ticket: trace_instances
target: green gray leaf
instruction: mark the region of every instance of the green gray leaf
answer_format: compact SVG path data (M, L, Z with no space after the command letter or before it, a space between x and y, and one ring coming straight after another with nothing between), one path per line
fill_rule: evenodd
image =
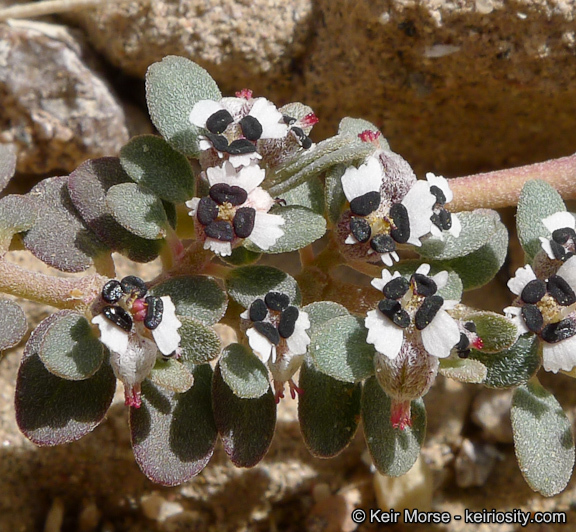
M220 338L214 330L195 319L185 316L177 316L183 325L178 330L181 337L180 347L182 351L180 359L185 363L204 364L213 360L220 354L221 346Z
M412 426L404 429L393 428L390 419L392 401L378 383L375 377L371 377L364 383L362 397L362 418L366 442L374 464L379 472L385 475L394 477L403 475L408 472L418 458L425 437L426 427L426 414L422 398L411 402L411 412Z
M276 422L276 406L274 396L270 388L263 396L255 399L243 399L238 397L228 386L222 377L219 366L214 373L213 385L212 389L215 421L226 453L236 467L253 467L262 459L268 450L273 436Z
M329 222L334 226L339 220L347 200L341 183L341 179L347 168L345 164L341 164L333 167L327 172L325 180L325 199L326 211Z
M351 315L345 307L337 303L330 301L318 301L305 306L302 310L308 313L308 315L311 325L310 331L329 320L341 316L346 316Z
M4 299L0 299L0 352L16 345L22 340L28 329L28 325L26 317L21 307L13 301Z
M166 486L173 486L181 484L201 472L207 465L213 453L217 438L217 432L212 412L211 391L212 370L209 365L200 365L193 370L194 384L186 393L175 393L159 388L146 379L142 384L142 406L138 409L130 408L130 423L132 444L136 460L143 473L153 482Z
M362 319L349 315L344 315L328 320L311 331L311 340L309 351L319 371L341 381L353 383L361 381L374 374L373 358L375 353L374 347L366 342L367 330Z
M103 345L94 334L90 325L84 315L78 312L69 310L64 310L52 315L53 320L43 336L39 344L38 355L48 370L52 373L61 378L69 380L84 380L94 375L101 365L104 359L105 349Z
M321 373L315 368L311 358L307 356L300 370L299 386L304 392L299 396L298 407L298 414L301 430L306 446L314 456L322 458L329 458L337 455L348 446L356 432L360 418L361 394L361 383L353 384L340 381Z
M315 177L284 193L281 197L286 203L289 206L296 205L306 207L316 214L323 215L324 211L324 189L319 178Z
M225 348L219 361L219 365L222 377L228 386L234 393L237 397L247 399L256 399L262 396L269 390L270 386L267 369L263 362L253 353L241 344L235 343Z
M233 249L231 255L220 257L223 261L231 265L236 266L240 266L252 264L256 262L261 258L262 254L251 251L242 246Z
M508 388L524 384L536 373L540 366L541 362L539 351L539 342L535 336L531 334L527 334L519 337L516 343L510 348L500 352L491 354L475 350L471 350L470 358L477 360L487 367L488 371L484 385L491 388Z
M150 290L150 294L159 297L169 295L176 308L176 314L196 319L205 325L212 325L221 319L227 309L227 297L216 281L210 277L204 276L182 276L165 281L155 286Z
M575 450L570 421L555 398L536 381L519 387L514 392L511 411L511 417L516 456L522 473L526 481L532 489L548 497L558 494L565 488L571 477L575 459Z
M14 145L10 144L2 144L0 146L0 191L2 191L6 186L15 173L17 158Z
M558 192L549 184L541 180L530 180L524 184L519 196L516 218L516 222L518 237L530 263L541 249L540 237L550 238L550 233L541 221L554 213L567 211L564 203Z
M366 120L346 117L341 120L339 125L338 132L339 135L349 135L355 137L366 131L372 131L375 133L380 133L378 139L380 143L381 149L388 150L390 149L388 143L379 130L374 124Z
M464 359L456 357L446 358L440 359L440 364L439 373L444 376L460 382L469 383L474 383L479 384L485 381L487 374L487 367L477 360L469 358Z
M229 278L226 282L226 286L228 293L232 299L247 309L255 299L262 298L270 291L280 292L289 296L291 304L298 306L301 301L301 294L295 279L279 269L267 266L257 266L245 266L234 269L231 273Z
M198 128L190 123L189 116L195 104L201 100L221 100L221 94L216 83L206 70L188 59L176 56L168 56L150 66L146 75L146 97L149 111L152 121L164 138L177 150L189 156L198 157Z
M183 203L194 196L195 188L195 182L193 170L187 158L179 152L174 149L162 138L151 135L144 135L132 138L120 151L120 163L129 176L137 183L151 190L159 197L167 201L178 203Z
M476 326L478 336L483 340L482 353L495 353L511 347L516 341L518 337L518 330L516 325L510 320L504 316L493 312L485 311L473 313L466 316L466 320L473 321Z
M266 250L261 250L247 238L244 245L248 250L269 254L274 254L295 251L308 245L322 237L326 231L326 222L323 216L315 213L306 207L294 206L290 206L284 207L277 205L270 210L270 214L281 215L285 222L281 227L285 234L279 238L274 245Z
M171 358L166 360L161 359L157 360L148 378L154 384L172 392L183 393L190 389L194 382L193 376L183 363Z

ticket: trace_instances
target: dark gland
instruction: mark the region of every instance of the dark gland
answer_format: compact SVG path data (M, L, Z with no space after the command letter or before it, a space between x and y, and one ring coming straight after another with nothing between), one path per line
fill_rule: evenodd
M297 308L293 306L290 306L283 311L281 315L280 320L278 327L278 332L282 338L289 338L293 334L295 329L295 325L299 315L299 312Z
M248 195L245 189L235 185L231 186L225 183L219 183L212 186L209 191L210 198L218 204L230 203L231 205L235 206L243 204L247 199Z
M472 321L464 323L464 327L465 329L473 333L477 333L477 329L476 324Z
M254 322L263 320L266 318L268 311L266 305L262 299L255 299L251 305L249 311L250 320Z
M542 339L549 343L556 343L576 335L576 328L573 322L569 319L565 319L559 322L550 324L543 328L541 334Z
M434 280L424 275L418 273L412 274L412 280L415 285L415 290L416 294L426 297L434 295L437 291L437 286Z
M224 152L228 151L228 141L225 136L208 133L206 135L211 142L213 146L217 151Z
M549 294L562 306L568 306L576 302L576 295L570 286L561 276L553 275L547 280L547 289Z
M128 312L121 307L113 306L105 306L103 311L104 316L110 321L125 331L130 332L132 325L132 319Z
M525 303L534 304L538 302L542 299L546 293L546 285L544 281L537 279L535 279L526 284L521 293L521 298Z
M444 301L442 297L435 295L428 297L426 297L415 315L415 325L418 330L422 330L431 323L442 306Z
M106 302L111 303L115 303L120 300L123 295L123 291L120 282L116 280L110 280L103 286L102 291L102 297Z
M198 204L197 215L198 221L203 225L207 225L217 218L219 212L218 205L211 197L206 196L206 197L201 198Z
M234 217L233 222L234 230L237 236L241 238L246 238L250 236L254 228L256 211L252 208L248 207L242 207L237 210Z
M277 292L269 292L265 297L265 303L269 309L276 311L281 311L287 308L290 302L289 296L285 294Z
M242 132L246 139L251 141L255 141L259 140L263 132L262 126L258 120L254 117L249 115L240 120L240 125Z
M383 291L384 295L389 299L400 299L408 290L410 286L409 281L404 278L400 276L395 278L391 280L384 286Z
M280 340L280 336L278 330L271 323L262 321L254 322L254 328L274 345L278 345Z
M408 212L405 206L399 203L392 205L390 212L390 217L391 217L395 227L389 233L396 242L402 244L407 242L410 237L410 226Z
M350 224L350 230L353 236L361 243L363 243L369 240L371 235L371 228L368 222L364 218L358 217L351 217Z
M121 285L122 291L126 294L130 295L134 295L138 298L142 298L146 295L147 291L147 287L143 280L138 277L134 276L126 276L121 281Z
M377 191L372 191L353 199L350 203L350 208L353 214L360 216L367 216L378 208L380 204L380 193Z
M396 243L390 235L384 234L378 234L371 239L370 245L372 249L378 253L388 253L392 252L396 250Z
M220 134L224 132L230 123L231 124L233 122L233 118L231 114L226 110L222 109L213 114L207 119L206 123L206 127L211 133L216 134Z
M438 187L434 185L433 184L430 188L430 192L434 195L436 199L436 203L440 205L444 205L446 203L446 199L445 195L442 190Z
M563 245L567 243L571 238L576 244L576 231L571 228L561 228L553 231L552 235L552 239L559 244Z
M405 328L410 325L410 318L408 314L401 306L399 302L394 300L388 299L384 299L379 302L378 307L379 311L386 316L395 324L400 327Z
M144 321L144 326L150 330L153 330L157 328L162 321L164 306L163 302L160 297L152 296L148 296L145 300L147 307L146 315Z
M556 260L565 261L573 255L573 253L566 250L562 245L555 241L551 239L550 244L552 252Z
M295 135L300 145L305 149L309 149L312 145L312 141L304 132L301 128L297 127L292 127L291 130Z
M528 329L533 332L538 332L542 329L544 322L543 317L540 311L536 305L531 304L527 304L522 307L521 313L524 320Z
M204 228L206 236L220 241L227 242L232 242L234 239L234 233L232 225L226 221L213 221L208 225Z
M460 333L460 337L459 342L455 346L455 350L456 348L459 358L467 358L470 353L469 345L470 347L470 342L468 338L464 333Z
M238 139L229 144L229 145L225 151L232 155L236 155L252 153L256 152L256 146L250 141L246 139Z

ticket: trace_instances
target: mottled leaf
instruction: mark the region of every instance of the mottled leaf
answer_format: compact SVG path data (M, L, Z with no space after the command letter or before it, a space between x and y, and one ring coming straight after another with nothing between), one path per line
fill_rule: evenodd
M366 442L374 464L380 473L393 477L400 476L409 471L417 459L425 437L426 427L426 414L422 398L411 402L411 412L412 426L404 429L393 428L390 420L392 401L378 384L376 378L372 377L364 383L362 398L362 418Z
M308 315L311 325L311 330L331 319L341 316L347 316L350 314L345 307L337 303L329 301L318 301L305 306L302 310L308 313Z
M276 422L276 406L274 396L270 388L263 396L255 399L243 399L236 396L223 379L218 366L214 373L213 385L212 389L215 421L226 453L236 467L253 467L262 459L268 450L273 436Z
M333 167L327 172L325 180L325 186L324 190L325 194L325 199L326 211L329 222L333 225L337 224L344 209L347 200L346 199L341 182L341 178L348 167L342 164Z
M178 330L181 337L180 347L182 351L181 354L181 360L186 363L201 364L207 363L214 359L220 354L221 346L220 338L214 330L195 319L185 316L177 316L183 325Z
M0 146L0 191L4 189L15 173L17 159L15 147L11 144L2 144Z
M521 386L514 391L511 413L515 450L521 471L526 481L532 489L548 497L558 494L566 487L571 477L575 459L574 443L570 421L555 398L536 381Z
M166 141L159 137L151 135L143 135L134 138L121 149L120 156L120 161L125 171L134 181L151 190L159 197L165 200L176 203L183 203L194 196L195 188L195 181L191 165L186 157L171 147Z
M240 344L236 343L230 345L223 350L222 356L218 362L222 377L228 386L238 398L251 399L255 399L260 397L267 392L270 387L270 383L268 377L268 371L265 365L256 355Z
M13 301L4 299L0 299L0 352L16 345L22 340L28 329L28 325L26 317L21 307Z
M291 206L295 205L305 207L309 209L313 212L320 215L324 214L324 189L319 178L316 177L311 179L284 193L281 197L286 203L286 205Z
M493 312L485 311L468 314L466 320L473 321L476 326L477 333L483 342L482 353L495 353L511 347L516 341L518 337L518 330L516 325L510 320L504 316Z
M132 444L136 461L143 472L151 481L167 486L173 486L181 484L201 472L207 465L213 453L217 438L217 432L212 412L211 391L212 370L209 365L200 365L193 370L194 384L186 393L174 393L158 387L146 379L142 385L142 406L138 409L130 408L130 423Z
M154 384L172 392L182 393L187 391L192 386L194 381L193 377L184 364L172 358L165 360L161 359L157 360L148 378Z

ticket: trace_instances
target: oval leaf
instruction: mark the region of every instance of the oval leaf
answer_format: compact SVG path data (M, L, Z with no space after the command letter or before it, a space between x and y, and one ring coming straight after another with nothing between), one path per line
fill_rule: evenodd
M211 389L212 371L209 365L202 365L195 368L193 373L194 385L186 392L180 394L161 389L146 379L142 384L142 406L138 409L130 408L130 424L132 444L136 460L143 473L152 481L167 486L179 485L201 472L207 465L213 453L217 438L217 432L213 417L211 399Z
M222 356L219 361L219 366L222 377L230 389L240 398L251 399L255 399L260 397L267 392L270 387L270 383L268 377L268 370L262 361L253 353L240 344L235 343L230 345L223 351Z
M378 140L379 140L381 149L385 150L389 150L389 145L382 135L379 129L372 123L366 120L347 117L345 117L340 122L338 130L338 135L349 135L356 138L362 133L366 131L371 131L379 135Z
M73 311L65 310L54 314L52 322L44 334L39 346L38 355L48 370L57 376L69 380L82 380L91 377L100 367L104 359L105 347L93 333L92 328L83 314Z
M318 371L308 355L300 369L299 386L303 393L299 396L298 407L298 414L301 430L306 446L314 456L322 458L329 458L337 455L348 446L356 432L360 418L361 396L361 384L352 384L336 380Z
M194 106L198 101L206 99L213 100L221 100L221 94L216 83L206 70L188 59L176 56L166 56L159 62L155 63L150 66L146 74L146 96L148 107L152 121L160 133L175 149L189 156L198 156L198 129L190 123L189 116Z
M260 259L262 255L258 253L251 251L242 246L233 249L231 255L225 256L220 257L223 261L234 266L239 266L248 265L256 262Z
M516 222L518 237L530 263L541 249L540 237L551 238L549 230L542 224L543 219L556 213L566 211L566 207L559 193L549 184L541 180L530 180L524 184L519 197L516 218Z
M466 316L466 320L473 321L476 326L477 333L483 342L482 353L496 353L509 348L515 343L518 337L518 330L516 325L506 317L496 313L487 311L475 313Z
M262 250L248 239L244 243L245 247L250 250L261 253L272 254L283 253L298 250L312 243L322 237L326 231L326 222L323 216L315 213L306 207L294 206L290 206L284 207L277 205L270 210L270 214L276 214L282 216L285 223L281 227L285 234L279 238L274 245L266 250Z
M291 304L295 305L299 305L301 301L301 295L297 284L294 278L279 269L267 266L247 266L234 269L231 273L229 278L226 282L226 286L228 293L232 299L247 309L255 299L264 297L268 292L273 291L284 293L289 296Z
M318 301L305 306L302 310L308 313L308 315L311 325L311 330L316 327L329 320L341 316L348 316L349 314L348 310L344 306L334 302L328 301Z
M0 299L0 352L18 344L24 336L28 329L28 325L26 317L20 306L11 300Z
M116 379L109 363L103 364L98 372L90 378L80 381L72 381L59 378L48 371L38 355L40 344L47 329L56 319L53 315L44 320L32 333L26 345L17 377L15 399L16 419L19 427L23 434L34 443L41 446L52 446L71 442L79 439L93 430L103 419L112 401L116 385Z
M109 252L102 242L95 234L86 227L76 211L69 196L67 185L69 177L54 177L42 181L31 190L27 197L35 203L37 211L36 221L32 228L24 235L23 240L24 246L39 259L51 266L65 272L82 272L94 264L94 258Z
M468 358L464 359L460 358L451 358L440 359L440 364L439 373L446 377L451 378L460 382L481 384L485 381L487 374L487 368L480 362L474 359Z
M555 398L536 381L521 386L515 390L512 402L511 417L516 456L522 473L526 481L532 489L548 497L558 494L565 488L571 477L575 459L575 451L570 421Z
M373 376L364 383L362 398L362 418L366 442L374 464L380 473L394 477L402 475L409 471L419 456L426 430L426 414L423 401L419 399L411 402L411 412L412 426L403 430L393 428L390 421L391 407L391 400Z
M0 146L0 191L2 191L6 186L15 173L17 160L16 151L14 145L1 143Z
M144 135L132 138L120 151L120 163L129 176L137 183L151 190L159 197L165 200L176 203L182 203L193 197L195 190L194 186L195 182L191 165L186 157L174 149L162 138L151 135Z
M203 364L215 359L220 354L221 346L220 338L215 331L197 320L186 316L177 316L183 325L178 330L181 337L180 345L181 351L180 361L195 364Z
M33 227L37 218L37 204L27 196L15 195L9 195L0 199L0 253L2 256L8 251L14 234L29 230Z
M337 223L344 209L347 200L346 199L341 182L341 178L347 169L347 165L338 165L333 167L327 172L325 180L325 186L324 190L325 194L325 200L326 210L329 222L333 225Z
M130 232L120 225L113 217L106 201L106 195L111 186L131 182L129 177L122 168L118 158L110 157L85 161L69 176L68 185L71 200L83 219L91 230L106 244L115 251L122 253L132 260L138 262L149 262L157 257L161 246L160 241L144 239Z
M255 399L243 399L236 396L223 379L219 367L216 367L214 374L213 385L212 389L215 421L226 453L236 467L252 467L262 460L270 445L274 432L276 421L276 406L274 396L270 388L263 396Z
M286 192L281 196L288 206L294 205L306 207L316 214L324 215L324 189L319 178L315 177Z
M375 352L374 347L366 343L367 331L362 320L349 314L331 319L311 331L310 353L317 368L323 373L341 381L353 383L361 381L374 374L374 367L373 360Z
M150 294L156 296L170 296L176 308L176 314L193 318L206 325L211 325L219 321L225 313L227 306L227 296L214 279L206 276L184 276L170 279L155 286L150 290Z
M539 343L536 337L530 333L519 337L516 343L510 348L501 352L492 354L475 350L471 350L470 358L478 361L487 367L488 371L484 385L488 387L495 388L508 388L520 385L526 383L539 369L541 362L539 351Z
M192 375L184 365L175 359L169 359L165 360L159 359L156 362L148 378L154 384L173 392L182 393L187 391L193 384L194 380Z

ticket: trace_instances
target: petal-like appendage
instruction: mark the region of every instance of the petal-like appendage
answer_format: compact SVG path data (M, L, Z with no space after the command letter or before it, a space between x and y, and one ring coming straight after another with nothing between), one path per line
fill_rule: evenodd
M576 365L576 336L572 336L572 337L553 344L545 342L543 344L543 366L545 370L556 373L560 370L567 371L571 371Z
M365 321L365 325L368 329L367 342L373 344L378 352L392 359L397 357L403 342L404 336L403 329L397 326L393 323L378 310L374 310L367 313Z
M164 296L160 298L163 302L163 313L161 322L152 332L156 344L161 353L165 355L169 355L176 350L179 346L181 338L178 329L183 325L176 316L175 307L171 300L170 296Z
M189 116L189 122L198 127L205 128L207 120L210 116L225 108L220 103L212 100L199 100L194 106Z
M280 237L284 235L284 231L280 228L285 222L282 216L260 212L256 212L255 216L254 227L249 237L250 240L261 249L266 250L273 246Z
M458 342L460 338L460 333L457 322L445 311L440 309L430 324L421 331L422 342L427 352L432 355L438 358L445 358L449 356L452 349Z
M276 346L254 328L250 328L245 332L248 338L249 344L252 349L265 364L271 357L273 363L276 359Z
M431 217L433 213L432 208L436 200L435 196L431 193L428 183L424 181L417 181L411 188L401 202L407 210L409 219L410 231L410 236L407 243L417 246L421 246L420 238L430 232L432 224Z
M99 314L92 319L92 323L98 325L100 332L100 340L111 352L124 352L128 349L129 333L121 329L106 318L103 314Z
M341 181L345 196L349 202L356 198L364 195L369 192L379 192L382 184L383 175L383 170L377 158L370 157L367 162L363 164L358 168L352 166L348 167L342 176Z
M530 265L527 265L523 267L516 270L515 276L508 281L507 285L510 290L516 295L520 295L525 286L531 281L536 279L536 276Z

